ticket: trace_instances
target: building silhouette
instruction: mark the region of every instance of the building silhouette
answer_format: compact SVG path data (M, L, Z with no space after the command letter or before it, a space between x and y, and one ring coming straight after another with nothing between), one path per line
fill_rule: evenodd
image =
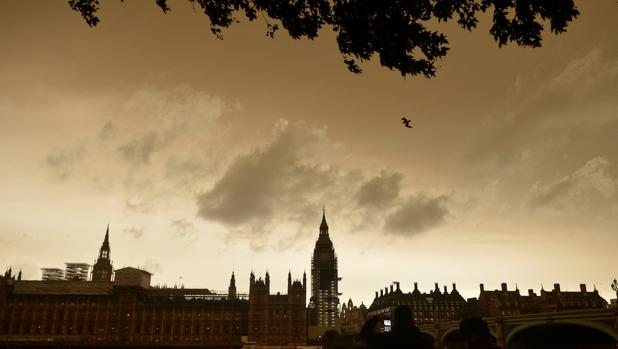
M256 280L253 271L250 276L249 306L248 321L249 325L248 332L248 342L258 345L291 346L306 344L306 276L303 274L303 281L297 280L292 281L291 273L288 273L287 294L270 294L270 277L267 271L264 279L260 278Z
M341 325L341 334L359 334L363 326L367 320L368 308L361 302L360 306L354 305L352 299L349 299L347 303L343 302L339 316Z
M434 289L426 293L421 293L418 288L418 283L414 282L414 291L405 293L400 288L400 283L394 282L395 288L391 285L379 291L375 291L375 297L368 310L368 315L371 316L377 315L391 318L396 307L400 305L406 305L410 307L412 311L415 323L419 325L443 322L454 320L459 310L466 305L466 301L459 293L456 288L456 284L454 282L450 294L445 285L443 293L436 282Z
M478 312L484 317L490 317L551 312L586 309L605 308L609 305L599 294L596 288L592 291L588 291L585 284L580 284L580 289L577 291L569 291L561 290L560 284L556 283L553 289L548 292L542 288L538 295L530 288L527 294L521 295L517 287L513 290L508 290L508 285L502 282L500 290L485 290L484 285L480 283L480 292L478 300Z
M92 281L62 280L21 280L21 275L15 276L10 269L0 279L0 347L18 348L43 346L47 348L85 347L114 348L129 344L139 347L166 347L193 346L197 343L207 343L209 348L241 348L243 336L247 336L249 304L247 295L236 293L233 274L228 294L221 294L205 289L154 287L150 286L151 274L144 270L128 267L113 271L110 259L109 228L108 228L93 271ZM298 301L302 303L300 316L304 319L304 300L299 291Z
M377 315L389 317L397 306L409 305L417 325L439 328L440 324L461 319L462 314L474 314L487 318L503 318L507 316L584 309L602 309L608 306L596 289L589 291L583 283L578 291L563 291L557 283L550 292L542 289L538 295L531 290L524 296L516 289L510 291L504 283L500 290L486 290L481 283L479 297L463 300L454 283L451 291L441 291L436 282L434 290L422 294L415 282L413 291L404 293L397 282L375 293L375 297L368 309L362 304L357 307L350 300L339 309L337 257L330 236L324 212L313 252L311 274L311 298L307 307L307 275L303 273L302 279L294 280L288 272L287 295L280 292L271 294L269 273L258 280L251 271L248 294L238 293L234 271L230 277L228 291L216 292L206 288L162 287L151 285L151 272L137 268L129 267L113 270L108 226L93 269L91 281L56 277L64 272L51 271L45 280L22 280L21 271L15 276L11 267L0 278L0 348L56 348L79 347L115 348L120 346L169 348L174 347L240 348L244 346L299 346L315 339L326 340L326 331L331 338L335 330L340 333L341 345L345 348L344 338L353 338L368 316Z
M311 295L308 307L308 320L310 327L310 337L320 336L329 329L333 329L337 326L338 320L339 295L338 283L341 279L338 275L337 257L335 252L334 247L329 235L329 228L325 216L325 211L323 211L323 215L319 230L319 235L315 245L311 262Z

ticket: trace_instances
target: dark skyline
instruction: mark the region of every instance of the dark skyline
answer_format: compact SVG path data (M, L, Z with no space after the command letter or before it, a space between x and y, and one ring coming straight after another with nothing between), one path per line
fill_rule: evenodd
M581 15L559 37L546 33L543 48L498 47L489 36L487 19L482 17L477 31L470 33L446 25L452 49L441 63L435 79L403 78L372 61L363 65L363 75L348 73L328 31L315 41L293 41L282 33L273 40L265 37L261 23L242 23L225 31L222 42L211 35L204 17L193 12L187 2L176 3L166 16L150 3L110 1L101 8L102 23L93 30L63 2L32 2L8 1L0 14L0 196L0 265L24 270L24 278L39 279L41 267L61 266L70 261L91 262L98 253L105 226L109 224L114 267L139 266L154 272L153 283L174 284L181 277L186 285L226 288L231 271L247 276L251 269L276 275L299 275L308 270L322 206L326 205L332 240L336 242L342 299L369 302L375 287L397 280L408 290L416 280L422 289L456 282L462 295L476 296L479 282L494 290L503 282L536 289L559 282L567 289L577 290L580 283L597 286L604 299L615 297L609 285L614 276L618 220L618 101L618 44L611 31L616 2L577 2ZM273 278L273 290L285 290L285 277ZM400 126L402 115L412 120L413 130ZM244 278L238 280L238 290L249 289Z

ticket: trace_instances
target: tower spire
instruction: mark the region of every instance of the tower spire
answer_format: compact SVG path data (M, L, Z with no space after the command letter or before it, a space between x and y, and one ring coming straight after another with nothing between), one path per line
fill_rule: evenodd
M231 276L230 283L228 290L228 299L235 299L237 296L237 294L235 282L235 278L234 271L233 271Z
M328 235L328 229L329 229L328 225L326 221L325 214L325 206L323 209L323 215L322 220L320 226L320 235L324 234L327 235Z
M104 239L103 246L105 246L109 247L109 223L107 226L106 233Z
M108 223L107 227L103 243L102 244L100 250L99 258L102 259L108 259L110 258L110 254L109 233L109 225Z

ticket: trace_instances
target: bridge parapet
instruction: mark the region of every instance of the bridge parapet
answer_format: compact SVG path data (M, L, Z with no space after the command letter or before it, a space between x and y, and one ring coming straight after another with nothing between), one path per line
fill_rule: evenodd
M501 317L483 318L487 322L491 333L496 339L499 346L506 349L508 348L508 343L516 333L531 327L552 324L567 324L578 325L595 329L600 331L612 337L618 342L618 309L587 309L585 310L577 310L545 313L513 315ZM420 330L433 336L437 343L444 343L447 336L459 328L459 320L419 326Z

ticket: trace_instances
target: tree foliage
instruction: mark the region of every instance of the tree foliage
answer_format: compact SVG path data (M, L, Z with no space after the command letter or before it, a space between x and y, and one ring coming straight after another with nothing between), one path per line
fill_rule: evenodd
M323 27L329 27L336 32L338 47L349 70L355 73L361 72L358 62L366 61L377 55L382 66L398 71L403 75L423 75L428 78L435 76L437 61L447 54L449 42L443 32L430 28L438 22L456 21L458 25L467 30L476 28L479 15L486 12L494 13L490 33L500 46L513 42L520 46L531 47L541 47L544 26L548 23L551 31L556 34L564 32L570 22L580 14L572 0L187 0L209 18L212 33L222 39L222 29L229 27L243 16L253 21L261 17L266 21L266 35L272 37L282 26L293 39L315 39ZM100 22L97 13L100 5L99 0L68 0L70 7L81 15L89 26L94 27ZM167 0L155 0L155 4L166 13L171 10Z

